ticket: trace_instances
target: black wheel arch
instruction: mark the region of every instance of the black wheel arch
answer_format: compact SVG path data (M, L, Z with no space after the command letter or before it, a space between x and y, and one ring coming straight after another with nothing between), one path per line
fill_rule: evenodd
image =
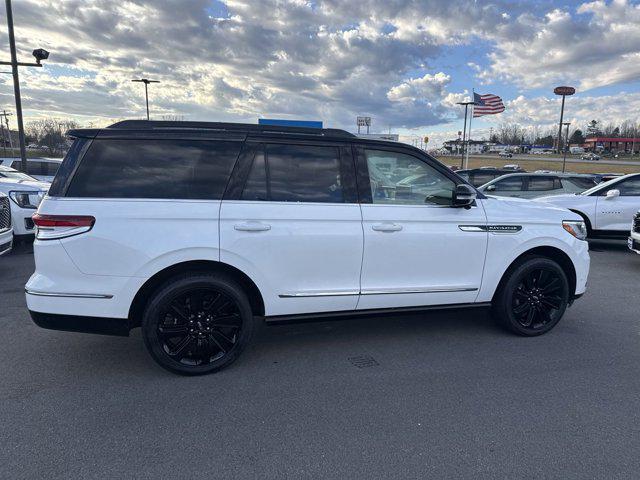
M528 259L534 257L541 257L550 259L556 262L562 269L567 277L569 283L570 303L572 302L575 296L577 277L575 267L570 257L560 249L552 246L539 246L524 252L515 259L513 261L505 271L494 293L492 302L509 277L510 273L519 265Z
M129 322L130 328L140 327L142 315L149 299L155 290L171 278L188 273L222 273L227 275L238 283L248 296L252 311L254 316L264 316L265 311L263 297L254 281L243 272L235 267L221 262L206 260L196 260L183 262L170 266L156 273L145 282L135 295L129 310Z

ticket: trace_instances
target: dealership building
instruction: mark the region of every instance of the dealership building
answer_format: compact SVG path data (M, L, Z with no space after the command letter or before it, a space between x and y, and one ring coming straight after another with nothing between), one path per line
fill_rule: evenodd
M590 151L621 152L630 153L633 148L634 153L640 152L640 138L603 137L593 137L585 139L584 148Z

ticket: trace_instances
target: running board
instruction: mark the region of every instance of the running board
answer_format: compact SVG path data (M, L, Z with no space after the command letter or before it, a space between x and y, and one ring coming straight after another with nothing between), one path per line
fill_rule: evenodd
M300 314L286 315L262 317L267 324L273 325L308 322L318 322L376 316L390 316L404 314L437 311L453 310L475 308L487 308L491 306L490 302L451 304L427 306L409 307L401 307L380 309L355 310L332 312L321 312L310 314Z

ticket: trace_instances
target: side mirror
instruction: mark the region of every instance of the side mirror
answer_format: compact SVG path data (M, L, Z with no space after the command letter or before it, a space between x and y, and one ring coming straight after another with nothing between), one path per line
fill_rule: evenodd
M453 207L469 207L474 204L477 197L477 193L475 189L469 185L463 184L457 185L453 194Z
M619 196L620 195L620 191L617 189L611 189L606 192L606 198L614 198Z
M494 185L490 185L485 188L485 191L494 191L496 190L496 186Z

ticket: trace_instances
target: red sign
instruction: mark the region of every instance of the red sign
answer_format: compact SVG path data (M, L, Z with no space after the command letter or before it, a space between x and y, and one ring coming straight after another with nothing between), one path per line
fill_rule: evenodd
M566 86L559 86L554 89L554 93L557 95L571 95L575 94L575 89L574 87Z

